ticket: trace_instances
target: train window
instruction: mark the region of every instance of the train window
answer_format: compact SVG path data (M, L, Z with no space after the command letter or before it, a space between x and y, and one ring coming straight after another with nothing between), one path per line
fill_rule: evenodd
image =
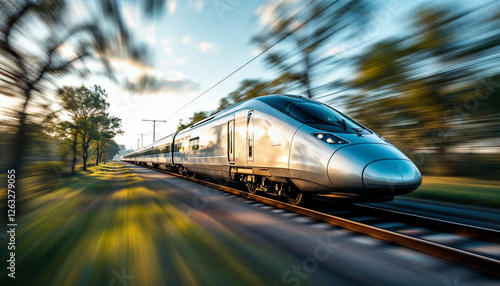
M189 150L199 150L199 137L195 137L197 138L190 139L189 142Z
M174 152L180 152L182 148L182 144L180 141L178 144L177 142L174 146Z
M300 122L329 131L343 133L370 133L360 125L356 123L346 116L335 110L334 109L322 104L312 103L299 103L294 105L290 109L289 114Z
M235 152L234 151L234 142L235 138L234 133L234 119L228 122L228 129L227 133L228 135L227 140L228 160L230 163L234 163Z
M248 149L247 160L253 160L254 146L254 132L253 127L254 129L253 115L253 111L251 111L248 113L247 122L247 147Z
M167 144L156 147L154 153L157 154L161 154L166 153L166 145Z
M167 144L169 145L166 145L165 149L165 153L170 153L171 151L171 144Z

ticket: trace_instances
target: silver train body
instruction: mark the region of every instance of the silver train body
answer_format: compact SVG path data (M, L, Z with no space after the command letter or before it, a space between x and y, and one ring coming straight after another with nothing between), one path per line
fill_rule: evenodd
M356 201L390 201L396 195L405 194L419 187L421 183L421 174L413 162L398 149L380 136L334 109L319 102L301 97L286 95L270 95L249 100L222 111L184 130L166 137L145 148L123 156L122 161L161 166L171 171L177 170L185 176L202 175L221 180L243 182L250 192L261 192L289 197L290 203L301 204L312 195L318 195L350 199Z

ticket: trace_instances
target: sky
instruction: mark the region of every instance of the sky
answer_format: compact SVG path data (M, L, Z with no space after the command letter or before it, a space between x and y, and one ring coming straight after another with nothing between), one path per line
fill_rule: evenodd
M109 58L110 63L121 79L126 78L129 82L136 83L143 77L154 78L157 84L144 92L132 91L98 73L93 73L85 78L69 75L57 81L45 96L55 98L55 89L67 85L76 86L85 85L89 87L97 83L107 91L111 115L121 118L123 134L116 137L115 141L129 149L135 149L139 146L147 146L153 142L153 124L142 119L154 119L167 121L156 126L156 140L175 132L179 120L188 121L194 112L216 110L219 100L238 88L244 79L269 80L279 76L279 72L267 66L264 60L266 54L258 58L212 89L214 85L258 55L261 51L251 39L275 20L274 8L283 3L300 6L308 0L168 0L161 18L151 19L143 15L139 6L142 1L122 0L122 12L125 24L130 28L137 40L144 42L150 50L149 61L144 63L115 56ZM392 36L403 37L411 32L411 16L419 7L427 5L442 5L471 10L477 7L491 7L490 0L467 1L463 0L443 0L439 1L419 0L412 1L398 0L373 0L368 2L378 8L370 13L372 18L364 32L354 39L341 42L329 42L323 49L325 54L347 59L349 63L353 63L353 56L358 55L372 44ZM99 9L92 0L67 0L70 4L70 21L82 23L94 14L87 9ZM18 44L29 51L36 51L43 47L48 36L35 22L31 27L34 37L25 37ZM351 79L356 76L356 70L336 68L322 69L319 77L325 82L336 78ZM18 106L22 98L1 96L0 101L0 119L7 116L2 113L10 106ZM63 45L58 51L68 59L74 58L75 54L70 45ZM337 94L320 100L343 111L334 101ZM267 52L289 48L281 44ZM286 93L304 94L299 91L292 90ZM58 109L57 100L53 100L54 109ZM144 142L137 142L143 133ZM87 66L92 70L95 66L91 64ZM319 99L324 94L318 94Z
M291 2L299 5L304 1L294 0L246 1L240 0L191 0L181 1L169 0L163 17L159 20L154 21L144 18L132 2L127 2L123 7L123 13L126 23L139 38L148 44L151 54L150 62L146 64L120 59L111 59L112 66L118 71L126 75L131 82L137 81L144 75L156 78L159 87L146 93L135 93L120 86L108 79L97 76L84 79L73 77L67 77L62 80L65 85L89 85L97 84L103 87L109 95L110 113L122 119L122 129L125 133L114 138L117 143L133 149L137 148L140 134L144 134L144 146L153 143L153 123L141 121L145 119L165 120L168 122L158 124L156 130L156 140L175 132L179 120L188 120L195 111L212 111L216 109L220 99L239 87L240 82L247 78L268 79L277 77L278 73L265 65L262 56L184 108L179 109L261 52L256 45L251 42L252 37L274 20L273 8L281 2ZM361 38L363 45L367 46L372 42L399 32L404 29L405 15L424 1L411 1L394 0L384 3L375 16L368 33ZM325 48L325 52L347 57L352 55L350 49L352 43L333 43Z
M92 77L84 79L69 76L63 80L65 85L100 85L107 90L110 106L110 113L121 118L123 134L115 138L118 144L122 144L129 148L137 149L138 134L144 133L144 146L153 142L153 127L151 122L143 122L142 119L155 119L168 121L157 125L156 132L156 140L174 132L180 119L188 120L195 111L211 111L217 108L219 100L238 87L240 82L247 78L271 78L276 76L275 72L267 70L262 61L257 61L247 66L244 71L238 73L181 110L181 107L259 53L258 47L250 43L252 36L271 20L273 15L266 11L271 8L274 2L256 1L205 1L201 0L179 1L169 0L164 17L159 21L150 21L141 17L139 9L131 4L123 6L125 21L136 35L148 44L152 58L149 64L141 64L131 61L111 59L112 66L120 72L124 73L133 81L146 74L154 77L162 84L156 91L148 93L137 94L127 90L108 79L100 77Z

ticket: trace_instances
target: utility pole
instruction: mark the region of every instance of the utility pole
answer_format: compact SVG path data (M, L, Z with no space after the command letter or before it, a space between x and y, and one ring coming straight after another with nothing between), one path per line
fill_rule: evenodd
M137 139L137 149L139 149L139 139Z
M142 119L142 121L149 121L153 122L153 144L155 141L155 130L156 122L166 122L166 120L154 120Z
M136 134L141 136L141 148L143 148L143 143L144 143L143 139L143 135L148 135L146 134Z

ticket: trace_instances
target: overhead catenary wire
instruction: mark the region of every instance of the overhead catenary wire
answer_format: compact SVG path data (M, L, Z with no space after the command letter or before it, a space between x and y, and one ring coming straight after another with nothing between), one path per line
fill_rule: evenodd
M197 96L169 115L167 119L183 109L201 97L209 92L242 69L264 54L272 48L302 28L315 18L318 14L323 12L329 9L339 2L338 0L331 3L321 11L317 12L290 32L283 36L271 45L267 47L257 55L252 58L236 69L223 78L206 90ZM484 5L477 7L465 12L463 12L447 20L450 21L453 19L461 17L495 3L495 1L491 1ZM342 92L348 90L348 88L344 88L344 89L334 92L322 95L316 98L316 100L325 98ZM371 41L365 41L360 43L352 45L350 49L353 48L360 48L367 45ZM285 53L288 54L297 50L299 48L295 48ZM338 60L337 63L343 62L348 59L344 59ZM293 54L296 55L301 51L298 51ZM276 18L273 23L277 21ZM242 49L240 47L238 50Z
M238 48L228 57L221 63L212 69L212 71L216 71L217 70L233 57L235 55L239 52L246 46L250 43L251 43L251 39L250 41L246 42ZM279 17L275 16L272 20L268 26L273 26L279 19ZM182 92L188 84L188 82L187 82L183 84L179 90L179 92ZM210 58L201 65L203 66L211 60L214 58L212 57ZM302 7L303 3L300 7L298 8Z
M226 80L248 65L268 51L279 43L287 38L291 35L296 32L302 28L315 18L319 13L323 13L324 11L329 9L339 2L338 0L331 3L322 10L318 11L305 21L301 23L294 29L290 32L284 35L275 42L269 46L268 46L262 51L257 55L252 58L236 69L223 78L206 90L172 113L166 118L169 118L199 98L206 94Z

